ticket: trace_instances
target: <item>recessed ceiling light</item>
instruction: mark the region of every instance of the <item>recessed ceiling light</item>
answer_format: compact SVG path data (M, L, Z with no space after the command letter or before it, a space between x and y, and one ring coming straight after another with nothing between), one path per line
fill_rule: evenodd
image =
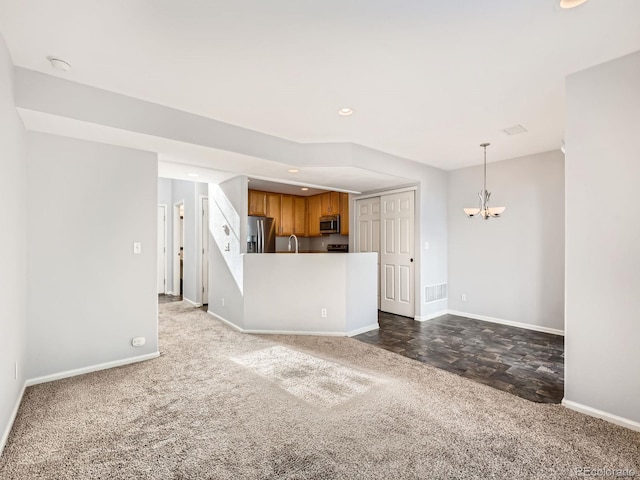
M586 2L588 0L560 0L560 7L564 9L568 9L576 7Z
M62 71L67 72L71 70L71 65L67 62L63 60L53 57L47 57L51 64L54 69Z
M193 177L199 177L199 174L195 173L188 173L188 176Z
M345 107L346 108L341 108L338 112L339 115L342 116L349 116L353 114L353 110L351 108Z
M303 191L307 191L310 189L307 187L302 187L301 190Z
M288 172L291 173L297 173L300 171L297 169L289 169Z

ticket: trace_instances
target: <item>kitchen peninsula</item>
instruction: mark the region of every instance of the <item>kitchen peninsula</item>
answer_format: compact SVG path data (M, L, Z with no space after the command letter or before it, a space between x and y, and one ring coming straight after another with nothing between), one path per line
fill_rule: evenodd
M287 255L275 254L243 254L244 284L244 331L255 333L274 333L351 336L378 328L377 307L377 253L326 253L304 254Z

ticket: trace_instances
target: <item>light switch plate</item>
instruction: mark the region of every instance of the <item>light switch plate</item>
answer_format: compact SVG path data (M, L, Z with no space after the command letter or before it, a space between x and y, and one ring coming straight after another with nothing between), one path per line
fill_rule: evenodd
M133 245L133 253L136 254L141 254L142 252L141 242L134 242Z

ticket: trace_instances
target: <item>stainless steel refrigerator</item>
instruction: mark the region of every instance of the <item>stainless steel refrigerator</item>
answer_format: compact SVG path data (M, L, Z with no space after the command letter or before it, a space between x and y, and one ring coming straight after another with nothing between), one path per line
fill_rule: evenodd
M254 216L249 216L248 219L247 242L247 253L275 253L275 242L276 236L274 219L270 217Z

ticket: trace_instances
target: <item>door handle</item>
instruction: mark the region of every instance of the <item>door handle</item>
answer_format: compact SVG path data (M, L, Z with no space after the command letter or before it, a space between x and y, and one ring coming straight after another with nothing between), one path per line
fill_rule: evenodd
M412 258L410 258L410 262L412 262L413 264L414 259Z

